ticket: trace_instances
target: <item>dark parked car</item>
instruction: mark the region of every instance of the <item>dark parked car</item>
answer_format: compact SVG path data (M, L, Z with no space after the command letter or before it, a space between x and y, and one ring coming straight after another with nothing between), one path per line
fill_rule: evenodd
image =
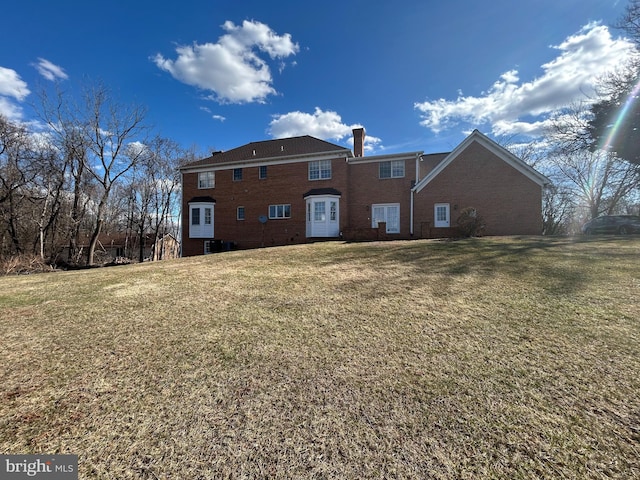
M619 234L623 235L635 233L640 233L640 216L632 215L613 215L609 216L601 216L591 220L583 225L582 230L583 234Z

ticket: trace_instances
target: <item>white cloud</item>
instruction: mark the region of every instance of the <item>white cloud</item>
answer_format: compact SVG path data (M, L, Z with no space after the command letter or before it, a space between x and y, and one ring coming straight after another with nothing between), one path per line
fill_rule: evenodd
M178 55L175 60L166 59L160 53L151 59L159 68L168 72L179 81L209 91L213 92L212 99L224 103L264 102L266 97L277 93L273 86L273 80L268 63L257 53L264 53L272 59L282 59L295 54L300 50L298 44L293 42L290 34L278 35L262 22L245 20L240 27L227 20L222 27L227 33L219 38L217 43L194 44L189 46L179 46L175 49Z
M7 118L8 120L15 121L22 119L22 111L21 107L14 102L10 101L7 97L0 96L0 114Z
M27 83L22 80L16 71L11 69L0 66L0 113L10 120L19 120L22 116L22 109L15 101L22 102L30 93Z
M126 153L131 157L138 157L145 153L149 151L149 149L147 145L139 141L134 141L127 144L126 149Z
M222 122L224 122L226 119L227 118L221 115L215 114L212 113L211 109L205 106L201 106L200 109L201 110L211 115L211 116L214 120L218 120Z
M12 97L19 101L24 100L30 93L26 82L21 79L17 72L11 69L0 67L0 95Z
M341 116L337 113L333 111L324 111L317 107L313 114L297 111L291 112L284 114L274 115L269 127L268 132L273 138L281 138L305 135L309 135L326 140L342 141L347 138L346 142L353 146L352 129L361 127L360 124L348 125L342 122ZM371 151L382 148L381 138L365 135L365 151Z
M34 66L43 77L48 80L53 81L57 79L68 79L68 76L62 67L58 66L47 60L42 58L38 58L38 62Z
M559 51L559 56L542 66L543 75L529 82L521 82L517 70L506 71L487 91L478 96L464 96L461 92L455 100L442 99L417 103L413 106L423 114L421 124L437 133L462 122L474 125L490 124L493 133L497 135L516 134L521 133L532 136L540 135L548 121L548 116L576 101L589 101L599 78L607 72L614 70L635 54L633 44L625 39L613 39L607 27L591 22L559 45L550 47Z

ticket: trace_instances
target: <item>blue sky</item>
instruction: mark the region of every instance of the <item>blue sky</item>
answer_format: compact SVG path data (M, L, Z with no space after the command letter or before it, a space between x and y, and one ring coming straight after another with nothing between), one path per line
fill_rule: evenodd
M450 151L475 127L487 134L535 138L554 111L591 92L596 78L628 58L631 44L610 26L622 15L627 0L494 0L482 2L467 0L396 0L392 2L358 0L256 1L225 0L165 2L111 0L99 2L24 0L3 5L0 43L0 112L15 121L31 121L38 91L57 82L68 92L78 91L83 82L103 81L123 103L137 102L148 108L147 121L158 133L188 147L195 145L202 151L227 150L246 143L278 137L309 134L351 148L351 128L364 125L367 133L367 150L372 154L422 150L428 153Z

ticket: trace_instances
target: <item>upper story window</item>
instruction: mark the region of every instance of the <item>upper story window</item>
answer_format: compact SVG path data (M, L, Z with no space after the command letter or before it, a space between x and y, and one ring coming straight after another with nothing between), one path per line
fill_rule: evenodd
M238 206L237 209L237 220L245 220L245 207L243 206Z
M201 189L215 188L215 172L211 171L206 172L202 172L198 173L198 188Z
M234 168L233 171L233 181L241 181L242 179L243 173L243 169L241 168Z
M405 163L402 159L398 161L388 161L379 163L379 178L383 179L386 178L401 178L405 176Z
M266 179L267 177L267 166L265 165L259 167L259 179Z
M309 174L308 176L309 180L331 179L331 160L322 160L316 161L309 162Z

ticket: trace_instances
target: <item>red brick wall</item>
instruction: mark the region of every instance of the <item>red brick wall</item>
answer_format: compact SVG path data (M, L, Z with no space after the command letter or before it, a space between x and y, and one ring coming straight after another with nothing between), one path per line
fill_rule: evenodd
M215 189L197 189L197 173L187 173L183 175L184 190L183 195L185 204L195 196L210 196L216 200L214 211L214 230L215 238L227 242L233 242L240 248L293 244L307 242L306 231L305 201L302 196L311 189L322 188L334 188L342 193L340 200L340 225L346 225L348 196L347 187L347 165L344 157L332 159L332 179L308 181L308 162L273 165L267 165L267 179L259 179L259 167L243 168L243 180L233 182L233 169L215 171ZM189 212L185 205L182 215L183 235L183 256L203 254L204 249L204 239L189 239ZM263 226L258 219L260 215L268 216L271 204L291 204L291 219L269 219ZM237 220L237 206L245 206L245 220Z
M457 218L464 207L474 207L486 223L485 235L539 235L542 231L541 197L542 191L540 186L497 157L475 141L420 192L416 194L414 199L416 236L434 237L451 235L450 229L434 229L434 203L450 203L451 226L455 227Z
M359 163L349 165L349 190L350 194L348 231L356 232L371 229L371 204L400 203L400 234L389 234L389 238L409 238L410 225L410 191L415 175L415 165L413 161L405 160L405 177L399 178L379 179L379 163Z
M184 256L203 254L204 239L189 239L189 214L186 202L196 196L210 196L216 200L214 211L215 239L234 243L240 248L307 243L304 193L314 188L332 188L341 192L340 205L340 226L346 239L399 239L410 238L410 191L415 175L415 161L405 159L405 177L396 179L379 179L379 162L347 164L344 157L332 159L332 178L328 180L308 181L308 162L274 165L267 165L267 179L259 180L259 167L243 168L243 181L233 182L233 169L216 171L215 189L197 189L197 173L183 174L183 240L182 247ZM542 229L541 206L541 187L478 143L474 142L443 171L414 197L414 238L456 235L456 220L463 207L475 207L486 223L485 235L540 234ZM371 204L400 203L400 233L385 235L378 230L371 229ZM433 227L435 203L450 203L451 229L437 229ZM269 219L264 226L257 220L260 215L268 216L270 204L291 204L291 219ZM245 206L245 220L236 220L237 206Z

